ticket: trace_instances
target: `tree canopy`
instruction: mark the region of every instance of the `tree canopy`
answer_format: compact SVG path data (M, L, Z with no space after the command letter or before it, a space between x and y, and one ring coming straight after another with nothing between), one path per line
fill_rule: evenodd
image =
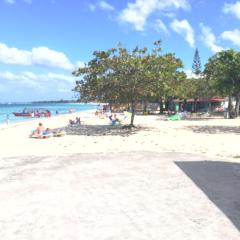
M236 96L237 97L236 112L238 114L239 104L240 90L240 53L232 49L217 53L209 59L207 64L205 65L205 69L204 73L208 82L210 87L214 90L216 94L224 95L225 96L229 96L229 106L228 108L230 112L232 110L231 97Z
M233 50L228 50L217 53L209 59L202 75L201 70L201 65L198 50L195 51L193 66L195 74L199 76L197 79L193 78L187 78L183 70L183 62L172 53L162 53L161 45L161 41L156 41L153 46L152 50L136 47L131 50L127 49L120 44L116 47L103 51L95 51L91 60L83 67L76 69L73 73L74 76L80 77L80 80L76 81L75 91L80 93L80 100L86 102L92 101L101 102L107 102L111 105L115 103L124 103L130 106L132 114L130 126L133 126L136 106L140 101L151 101L158 102L160 107L160 112L163 108L163 101L174 98L194 98L196 104L198 97L208 97L216 95L229 96L230 100L232 96L236 96L238 104L235 110L239 110L240 94L240 53ZM231 109L231 101L229 102L229 112Z
M201 67L201 62L198 49L196 49L195 52L193 60L192 68L192 72L197 75L198 75L202 72Z
M136 104L144 99L161 99L178 94L180 82L184 80L186 76L182 70L183 62L172 53L162 54L160 41L155 41L153 50L150 51L146 48L142 48L136 47L129 51L120 44L115 48L109 49L105 51L95 51L93 54L93 59L86 64L84 68L80 68L73 72L73 75L82 77L82 79L76 83L75 91L80 92L80 97L82 101L94 101L114 103L128 103L131 107L132 116L130 125L133 126Z

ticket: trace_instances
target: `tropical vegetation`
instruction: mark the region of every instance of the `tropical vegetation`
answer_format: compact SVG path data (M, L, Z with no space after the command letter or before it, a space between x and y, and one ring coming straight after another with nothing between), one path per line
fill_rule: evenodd
M208 61L203 72L201 70L201 64L198 50L195 51L193 66L194 77L188 79L183 69L183 63L181 59L176 57L174 53L163 53L161 47L161 41L156 41L153 45L153 49L142 48L136 47L131 50L126 49L122 44L118 44L118 46L104 51L95 51L91 60L82 67L75 70L72 74L80 78L76 83L74 90L80 93L80 101L87 102L91 101L102 102L108 102L110 106L116 103L120 103L128 105L132 114L131 117L130 126L134 126L134 119L137 103L150 101L157 102L161 113L163 110L163 104L165 101L169 107L173 98L180 98L185 99L190 98L209 97L216 95L229 96L229 111L232 111L231 106L231 100L233 96L236 96L238 104L235 109L236 115L238 114L240 95L240 53L233 50L228 50L220 52L211 57Z

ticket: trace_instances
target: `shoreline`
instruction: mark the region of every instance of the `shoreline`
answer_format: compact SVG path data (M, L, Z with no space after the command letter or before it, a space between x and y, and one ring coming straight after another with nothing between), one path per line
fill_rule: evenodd
M86 111L56 116L49 118L34 119L33 121L10 124L7 126L0 128L0 133L2 141L0 156L19 156L36 155L40 156L85 153L101 153L124 152L132 152L143 151L164 153L162 152L195 153L208 157L212 157L236 161L240 161L240 153L238 144L240 131L240 119L200 119L172 121L165 121L157 115L136 115L135 123L138 129L125 132L120 129L116 131L106 131L109 125L109 119L96 117L93 110L86 110ZM45 128L55 129L56 128L63 128L67 126L70 118L74 120L77 116L81 118L82 126L69 132L66 136L60 138L38 139L33 139L29 138L30 132L36 128L39 122L42 122Z
M36 124L40 122L45 123L49 121L47 120L54 121L51 119L59 120L69 118L67 119L74 118L72 119L76 118L76 116L84 117L84 115L89 115L87 114L91 113L96 110L85 110L81 111L72 113L68 113L64 114L54 115L48 118L44 117L38 118L30 118L27 120L23 121L11 122L7 124L8 123L0 123L0 131L15 127L27 125L35 123Z
M92 110L96 109L97 105L98 104L86 103L88 104L82 103L69 103L60 104L62 103L52 104L31 104L26 103L24 104L15 104L5 107L0 105L0 128L2 128L8 125L17 124L21 123L22 122L30 122L34 120L39 118L35 117L34 118L28 117L18 117L14 116L13 112L20 112L25 108L44 108L48 109L51 113L51 117L60 116L66 115L70 113L71 110L75 110L74 113L79 113L85 111ZM42 117L38 119L43 119L43 117Z

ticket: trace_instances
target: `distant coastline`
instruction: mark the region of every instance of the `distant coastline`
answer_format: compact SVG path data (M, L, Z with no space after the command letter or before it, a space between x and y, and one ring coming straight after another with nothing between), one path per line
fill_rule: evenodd
M79 103L79 101L77 100L45 100L41 101L37 101L21 102L0 102L0 105L4 105L19 104L41 104L56 103Z
M42 101L38 101L22 102L0 102L0 105L12 105L17 104L15 105L26 104L63 104L68 103L72 104L70 103L76 104L74 103L85 104L102 104L104 103L94 102L81 102L77 100L44 100Z
M33 101L29 103L34 104L50 103L79 103L79 101L75 100L49 100L47 101Z

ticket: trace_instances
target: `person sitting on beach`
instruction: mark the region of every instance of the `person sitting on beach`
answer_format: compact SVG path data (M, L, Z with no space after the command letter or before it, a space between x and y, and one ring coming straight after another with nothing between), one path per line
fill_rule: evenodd
M72 125L74 125L74 120L70 119L69 118L69 123L70 127Z
M114 118L115 124L117 121L120 125L120 120L117 116L117 114L114 114Z
M107 117L109 118L112 123L113 121L113 116L111 115Z
M112 115L110 116L109 117L110 120L112 125L115 125L116 123L120 124L121 123L119 119L115 113L112 117Z
M37 128L36 128L35 132L39 134L43 132L44 130L43 124L41 123L39 123Z
M46 138L52 136L52 131L48 128L44 129L46 128L44 128L42 123L39 123L38 128L37 126L36 130L32 131L31 135L30 136L30 137L37 138Z
M81 122L80 117L76 117L75 124L80 125L81 125Z
M69 119L69 124L70 126L77 125L81 125L81 122L80 117L76 117L75 121L71 119Z

